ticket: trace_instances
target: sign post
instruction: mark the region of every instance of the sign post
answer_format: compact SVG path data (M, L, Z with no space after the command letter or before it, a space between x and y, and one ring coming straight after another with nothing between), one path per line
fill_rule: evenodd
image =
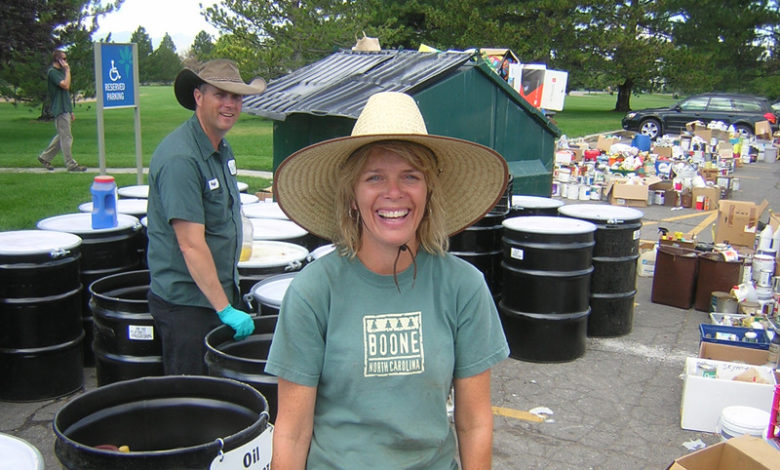
M143 184L143 168L141 142L137 46L135 43L121 44L96 42L94 46L95 77L97 101L97 121L99 165L101 175L106 173L106 164L103 113L104 109L125 108L134 107L134 120L137 179L138 184Z

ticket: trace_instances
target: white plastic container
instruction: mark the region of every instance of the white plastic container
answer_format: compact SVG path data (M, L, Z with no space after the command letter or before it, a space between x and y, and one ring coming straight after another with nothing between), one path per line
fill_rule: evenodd
M746 434L761 438L765 435L770 421L770 413L753 407L735 405L723 408L720 419L718 423L717 431L721 436L724 441L733 437L738 437Z

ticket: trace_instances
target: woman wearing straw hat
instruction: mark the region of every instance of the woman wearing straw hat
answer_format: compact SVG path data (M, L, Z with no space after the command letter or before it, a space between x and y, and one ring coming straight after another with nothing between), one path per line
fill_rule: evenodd
M459 458L463 469L490 468L492 445L492 415L490 401L490 368L508 356L508 349L495 306L481 273L469 264L447 253L448 237L474 223L494 207L508 183L506 164L501 156L489 148L465 140L429 135L415 101L406 94L385 92L370 97L350 136L318 143L294 153L280 165L273 181L279 205L291 219L316 235L333 240L338 249L314 261L299 273L287 289L265 370L279 377L279 407L274 436L272 469L339 469L388 468L455 469ZM455 434L450 426L446 403L453 386Z

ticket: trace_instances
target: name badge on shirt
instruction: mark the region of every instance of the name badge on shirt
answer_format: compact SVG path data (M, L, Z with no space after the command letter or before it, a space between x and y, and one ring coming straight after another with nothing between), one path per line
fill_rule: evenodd
M230 159L232 160L228 160L227 164L230 174L234 176L237 174L236 164L234 159Z
M219 188L220 186L218 179L215 178L208 181L208 185L210 190L215 190Z

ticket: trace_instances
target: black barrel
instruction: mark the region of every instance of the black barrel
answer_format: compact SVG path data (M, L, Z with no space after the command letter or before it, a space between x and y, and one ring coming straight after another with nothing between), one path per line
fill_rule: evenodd
M506 216L506 212L494 210L487 214L481 219L454 236L450 237L450 253L469 262L483 273L488 286L494 297L501 294L501 240L503 229L502 223Z
M596 226L588 222L547 216L524 216L506 219L503 223L504 231L502 246L503 288L499 310L512 357L535 362L559 362L576 359L584 353L587 319L589 314L588 297L590 278L593 268L591 259Z
M249 260L238 262L238 269L240 294L245 298L257 283L275 275L300 271L308 259L309 250L298 244L286 242L256 239L253 243L252 254Z
M143 198L121 198L116 201L116 209L118 214L126 214L135 217L140 220L146 219L147 211L147 199L145 195ZM146 249L148 244L148 240L145 227L145 224L136 238L139 262L139 268L146 268ZM79 205L79 211L84 212L91 213L93 208L93 202L89 202ZM133 192L143 195L143 187L132 187ZM126 189L125 194L130 194ZM148 195L148 186L147 189L146 195ZM131 187L126 188L131 190Z
M298 272L292 272L268 277L264 280L259 282L252 287L249 294L244 296L244 301L251 311L255 312L262 315L278 315L281 303L288 287Z
M206 337L206 348L205 360L209 375L228 378L240 381L252 386L266 398L268 403L271 422L275 422L278 400L277 377L265 374L264 370L278 317L276 314L254 318L255 329L252 335L240 341L233 340L234 331L226 325L222 325L209 332Z
M64 468L71 470L146 470L232 468L253 468L253 462L262 461L256 468L264 468L271 455L260 455L261 441L268 438L268 433L262 434L268 426L268 408L266 400L257 390L245 384L230 379L202 376L150 377L119 382L95 389L72 399L56 413L53 422L55 437L54 452ZM130 452L120 452L112 449L127 445Z
M90 306L94 323L94 341L92 347L95 355L97 380L98 386L135 378L164 375L163 368L161 343L154 327L154 321L149 309L147 297L150 283L150 275L148 270L126 272L104 277L92 283L90 290L91 297Z
M559 209L560 215L587 221L596 225L595 244L593 251L593 262L594 270L591 280L590 302L591 314L588 320L588 336L607 337L626 335L632 330L633 322L634 302L636 290L637 261L639 257L639 242L643 213L636 209L620 206L596 204L565 205Z
M139 269L142 265L139 250L144 236L143 227L135 216L124 214L118 214L116 227L104 229L92 229L91 214L83 212L56 216L40 220L37 225L39 229L65 232L77 235L82 238L80 273L81 282L86 290L96 280L109 275ZM84 347L84 365L94 365L94 357L91 347L92 342L93 322L88 304L89 296L84 294L82 304L83 326L86 336Z
M74 392L83 386L83 336L81 310L83 289L79 277L82 239L75 235L63 232L32 230L18 231L0 232L0 376L2 380L0 399L10 401L33 401L54 398Z
M507 218L523 216L557 216L559 208L564 205L563 201L551 198L526 195L514 195L511 199L511 205Z

